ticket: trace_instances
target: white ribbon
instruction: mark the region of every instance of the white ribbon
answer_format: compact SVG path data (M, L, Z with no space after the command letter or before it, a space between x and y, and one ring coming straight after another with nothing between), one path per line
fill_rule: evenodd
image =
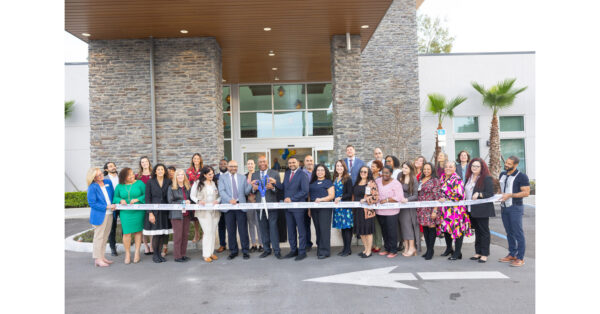
M244 203L233 204L207 204L204 206L196 204L183 205L181 204L131 204L125 205L117 204L116 210L180 210L184 208L187 210L236 210L265 209L268 215L267 209L312 208L356 208L387 209L421 208L426 207L445 207L473 205L499 201L502 195L498 194L489 198L478 200L446 201L447 202L429 201L401 203L390 203L371 205L358 202L322 202L318 203L312 202L294 202L290 203L278 202Z

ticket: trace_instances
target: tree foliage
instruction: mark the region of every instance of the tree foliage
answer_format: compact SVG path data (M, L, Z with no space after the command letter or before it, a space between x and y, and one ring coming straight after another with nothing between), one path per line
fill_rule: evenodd
M72 112L73 112L74 108L75 101L73 100L69 101L65 101L65 119L71 116Z
M443 25L439 17L433 19L425 14L420 14L417 16L418 30L418 53L450 53L455 39L454 37L450 35L448 28Z

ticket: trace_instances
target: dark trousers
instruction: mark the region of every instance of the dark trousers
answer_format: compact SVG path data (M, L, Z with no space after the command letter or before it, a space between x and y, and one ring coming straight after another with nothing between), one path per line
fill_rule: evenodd
M153 259L159 259L163 256L161 256L162 248L163 244L167 244L169 236L165 234L161 235L156 235L152 236L152 246L154 253L153 255Z
M237 234L238 232L240 236L240 240L242 248L242 253L249 253L249 237L248 230L247 217L246 212L239 210L230 210L225 213L225 219L228 237L229 246L229 250L230 254L238 254Z
M462 244L464 237L464 233L461 237L454 239L455 245L453 256L457 257L462 254L461 253ZM450 234L448 233L444 233L445 242L446 242L447 249L451 250L452 248L452 240L453 240Z
M300 210L296 209L292 212L288 209L285 214L287 227L288 237L291 252L296 252L300 255L306 254L306 231L305 220L304 216L307 210Z
M423 230L424 237L426 245L426 257L430 258L433 256L434 252L434 248L436 237L436 227L431 228L427 226L422 226Z
M352 228L347 228L341 230L343 242L343 252L346 253L351 253L351 248L352 232Z
M116 235L117 219L119 215L120 210L115 210L113 213L113 219L109 236L108 241L111 249L116 249Z
M226 247L226 227L225 216L223 213L220 217L218 225L218 234L219 238L220 246L225 247Z
M517 258L523 260L525 251L525 239L522 224L522 220L524 209L524 205L515 205L508 207L501 207L501 213L502 221L507 235L509 255Z
M271 252L271 244L275 254L280 253L279 239L278 224L278 219L279 209L274 209L272 210L268 210L268 220L266 216L266 212L262 211L262 218L260 210L258 211L259 223L259 227L261 235L265 252Z
M377 217L381 226L384 243L384 250L395 255L398 251L398 214L394 215L387 216L381 215L377 215Z
M490 252L490 239L491 237L489 227L489 217L481 218L475 218L471 217L471 223L475 230L475 250L476 254L484 256L489 256Z
M332 217L333 209L329 208L311 208L311 215L314 223L316 235L316 240L318 249L316 254L319 256L330 256L330 240L332 221Z
M306 236L306 247L308 248L313 246L313 242L311 240L311 218L312 217L308 216L308 211L306 211L305 214L305 218Z
M183 219L171 219L172 226L173 230L174 258L177 259L181 258L186 255L187 249L189 229L191 220L190 216L184 216Z

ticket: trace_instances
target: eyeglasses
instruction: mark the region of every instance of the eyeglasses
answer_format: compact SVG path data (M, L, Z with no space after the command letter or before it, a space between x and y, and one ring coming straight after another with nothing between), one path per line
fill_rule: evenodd
M479 165L472 165L471 168L481 168L481 166Z

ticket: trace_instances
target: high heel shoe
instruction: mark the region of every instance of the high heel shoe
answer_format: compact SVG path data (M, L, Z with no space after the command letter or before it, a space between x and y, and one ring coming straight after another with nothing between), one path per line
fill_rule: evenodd
M108 264L103 261L95 261L95 267L107 267L110 265Z
M440 255L442 256L447 256L454 253L454 250L451 248L446 248L446 250L444 251L445 252Z
M462 259L462 253L461 253L457 256L454 255L454 254L447 259L449 260L455 260L459 259L458 260Z
M409 254L402 253L403 256L406 257L416 256L417 255L417 251L415 250L413 253Z
M134 257L133 263L137 264L138 263L139 263L141 259L140 256L136 256L138 257Z
M130 258L131 257L126 257L124 261L125 264L127 265L131 263Z
M108 264L112 264L113 262L113 261L105 259L103 259L103 262Z

